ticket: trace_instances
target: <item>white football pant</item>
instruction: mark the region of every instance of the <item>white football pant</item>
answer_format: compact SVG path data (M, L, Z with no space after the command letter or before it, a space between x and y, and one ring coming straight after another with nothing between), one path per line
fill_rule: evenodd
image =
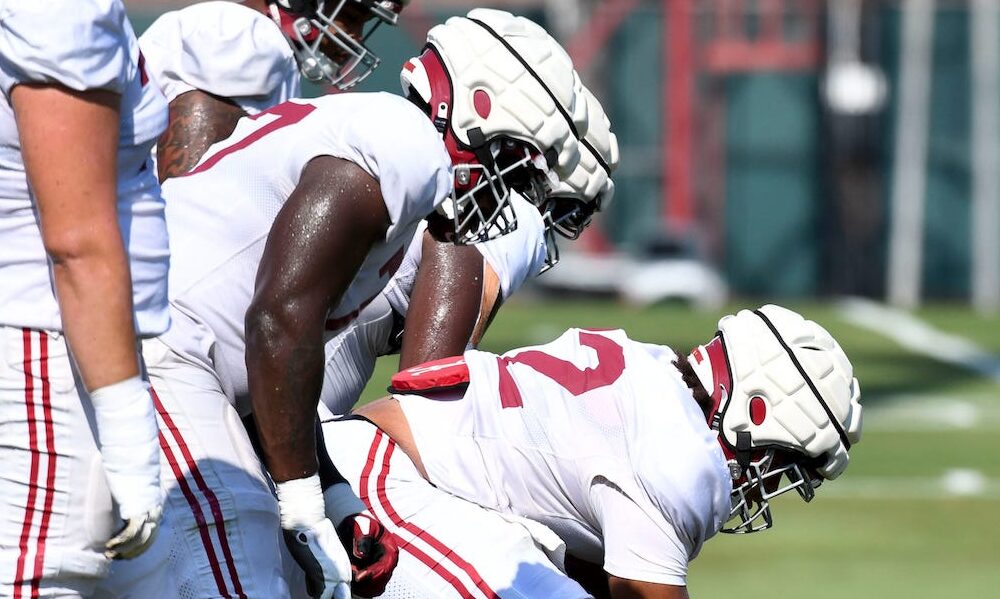
M238 415L222 391L215 374L173 352L159 340L143 341L143 352L153 389L160 430L162 484L166 498L158 539L148 551L134 560L115 561L108 576L98 590L97 597L123 599L287 598L288 589L282 578L278 506L266 477Z
M333 461L374 516L395 536L400 549L400 560L382 599L449 598L501 598L576 599L590 596L556 567L526 527L479 506L441 491L422 478L411 460L385 433L363 418L349 418L324 423L325 441Z
M121 524L114 509L96 442L93 412L72 367L64 337L59 333L0 325L0 597L23 599L39 597L88 597L99 579L108 569L108 560L103 556L104 544Z

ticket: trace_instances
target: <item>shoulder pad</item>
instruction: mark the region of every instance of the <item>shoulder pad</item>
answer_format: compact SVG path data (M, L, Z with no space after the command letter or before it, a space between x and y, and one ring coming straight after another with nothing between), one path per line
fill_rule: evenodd
M390 393L404 393L427 392L459 388L468 385L470 380L469 371L463 356L456 356L427 362L396 373L392 378L388 389Z

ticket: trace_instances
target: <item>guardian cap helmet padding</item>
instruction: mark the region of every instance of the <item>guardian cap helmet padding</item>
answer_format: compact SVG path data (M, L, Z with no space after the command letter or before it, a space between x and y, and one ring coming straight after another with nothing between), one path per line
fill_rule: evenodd
M402 10L410 0L273 0L269 3L270 15L289 41L303 77L312 82L325 82L342 90L352 87L367 77L380 63L380 58L367 47L367 40L381 24L395 25ZM349 6L367 13L371 23L360 39L356 39L336 22L344 9ZM328 56L324 51L333 49L339 57Z
M768 500L794 488L808 502L821 482L838 477L849 465L848 449L860 440L862 421L860 389L851 364L841 347L823 327L786 308L768 305L754 311L744 310L720 320L718 336L709 344L693 350L689 361L714 402L709 424L717 431L734 480L732 517L739 521L722 532L753 532L771 527L772 521Z
M559 178L573 173L581 159L579 136L586 135L588 102L576 92L582 87L566 52L539 25L506 12L477 8L464 17L454 17L430 30L423 54L406 62L400 78L405 93L426 110L443 137L455 167L455 192L438 210L453 220L461 243L472 243L493 238L515 229L516 223L508 202L513 187L531 196L547 192L559 185Z
M614 194L614 183L610 176L619 163L619 149L616 135L611 132L609 119L597 98L585 87L581 86L577 93L588 102L588 125L580 160L570 176L560 180L557 186L544 198L539 206L546 226L546 271L558 262L559 254L555 233L565 238L575 240L591 222L592 216L610 203Z

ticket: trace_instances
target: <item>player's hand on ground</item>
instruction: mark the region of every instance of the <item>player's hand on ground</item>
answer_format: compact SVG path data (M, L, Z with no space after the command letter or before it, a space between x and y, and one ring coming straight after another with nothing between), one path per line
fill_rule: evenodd
M310 527L283 531L283 536L290 553L305 573L307 591L311 597L323 599L350 599L351 595L350 583L352 572L350 561L333 525L328 519L324 518Z
M154 541L157 534L162 513L162 508L159 504L147 512L128 519L123 527L105 544L105 556L110 559L131 559L143 553Z
M358 514L345 518L337 528L341 540L347 551L352 571L352 591L357 597L375 597L383 594L398 562L398 548L394 536L385 529L380 522L365 514Z

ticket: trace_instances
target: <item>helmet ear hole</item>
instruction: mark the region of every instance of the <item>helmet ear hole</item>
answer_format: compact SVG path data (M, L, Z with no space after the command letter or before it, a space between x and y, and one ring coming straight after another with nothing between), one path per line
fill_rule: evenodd
M764 399L759 396L754 396L749 403L749 410L751 422L758 426L762 424L766 418L767 414L767 405Z

